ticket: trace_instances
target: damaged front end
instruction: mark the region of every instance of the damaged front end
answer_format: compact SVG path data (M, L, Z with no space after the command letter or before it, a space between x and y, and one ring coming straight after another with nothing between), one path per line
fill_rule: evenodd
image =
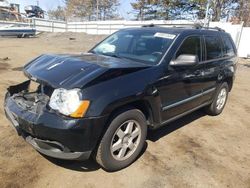
M31 114L35 115L33 121L35 121L37 116L38 116L43 113L43 109L45 108L49 101L49 99L53 91L53 88L40 84L37 83L30 80L28 80L18 85L10 86L7 90L8 92L6 93L5 102L5 109L6 115L8 118L12 123L14 127L17 131L20 136L21 132L19 127L18 118L17 116L20 115L21 117L25 117L29 116L31 118ZM30 129L28 129L28 132L30 132Z
M18 105L24 109L37 114L42 113L42 109L46 106L49 100L51 94L53 90L53 88L35 83L35 85L32 81L28 80L23 83L20 84L15 86L11 86L8 88L8 92L11 97L15 100ZM31 86L31 82L34 84L32 89Z
M84 160L88 159L97 142L102 130L100 127L100 123L106 121L107 117L85 118L74 118L65 116L58 113L49 107L49 101L54 90L52 87L34 82L29 80L20 84L9 87L5 97L4 109L5 109L6 116L11 122L13 126L17 131L18 135L23 137L35 149L41 153L51 157L70 160Z

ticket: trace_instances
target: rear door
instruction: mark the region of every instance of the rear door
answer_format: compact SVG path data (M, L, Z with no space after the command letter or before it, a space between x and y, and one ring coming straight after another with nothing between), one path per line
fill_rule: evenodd
M220 36L218 32L216 32L203 36L204 43L205 49L204 73L204 85L203 98L203 102L206 102L212 100L214 94L217 86L218 81L219 81L224 78L223 77L223 64L224 60L223 53L223 44Z

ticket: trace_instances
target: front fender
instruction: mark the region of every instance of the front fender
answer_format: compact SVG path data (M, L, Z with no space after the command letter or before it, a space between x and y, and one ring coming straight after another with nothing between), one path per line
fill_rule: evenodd
M157 109L155 102L158 96L154 95L148 91L153 85L154 81L158 75L159 71L154 68L149 68L136 72L126 75L93 85L83 90L83 96L90 100L91 104L86 116L97 116L110 114L115 108L131 103L142 100L146 101L153 106L152 109Z

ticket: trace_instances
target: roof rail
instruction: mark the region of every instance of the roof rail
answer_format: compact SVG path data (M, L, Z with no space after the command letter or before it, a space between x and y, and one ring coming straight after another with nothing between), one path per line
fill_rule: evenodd
M142 25L142 27L155 27L156 25L152 23L150 24Z
M189 28L187 27L191 28L200 29L202 28L202 25L198 23L190 24L171 24L167 23L157 24L150 23L152 24L146 24L141 26L144 27L153 27L166 26L180 28Z
M188 24L170 24L166 23L165 25L165 23L159 24L155 24L151 23L151 24L142 25L142 27L153 27L166 26L178 28L186 28L201 29L215 30L225 32L225 30L219 27L205 27L201 24L200 23Z
M215 30L225 32L225 30L219 27L205 27L205 29Z

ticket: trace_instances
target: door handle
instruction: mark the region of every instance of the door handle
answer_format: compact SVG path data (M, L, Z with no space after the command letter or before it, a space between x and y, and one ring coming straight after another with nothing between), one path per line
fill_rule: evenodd
M197 70L191 73L185 74L184 77L186 79L192 79L198 76L200 77L205 75L205 74L203 70Z

